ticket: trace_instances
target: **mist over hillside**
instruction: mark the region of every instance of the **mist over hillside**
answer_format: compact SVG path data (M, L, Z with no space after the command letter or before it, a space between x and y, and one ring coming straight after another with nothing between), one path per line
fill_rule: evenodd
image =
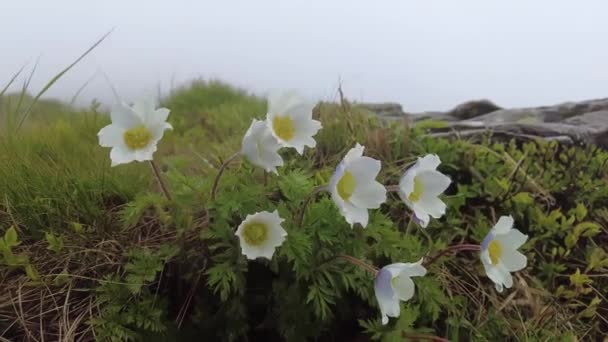
M111 0L95 3L67 0L52 1L25 0L3 3L0 12L0 31L9 33L0 38L4 46L0 66L0 81L4 82L25 63L29 71L40 60L31 82L31 89L35 92L111 27L116 29L109 38L46 94L68 101L88 82L78 98L79 104L88 104L94 98L104 103L116 102L112 86L122 98L131 99L168 93L171 89L200 77L207 79L218 78L263 95L275 89L297 89L312 99L331 100L336 98L336 89L340 79L349 98L360 101L401 103L407 111L447 110L469 99L488 98L505 107L524 107L606 97L608 46L601 43L608 34L608 25L603 16L608 7L605 1L514 1L498 3L479 0L459 1L368 3L364 1L254 2L239 1L203 2L128 1ZM28 77L26 72L14 86L16 91Z

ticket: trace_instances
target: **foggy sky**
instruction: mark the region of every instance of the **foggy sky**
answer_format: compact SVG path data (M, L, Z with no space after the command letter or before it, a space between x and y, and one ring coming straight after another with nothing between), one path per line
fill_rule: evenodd
M505 107L541 105L608 96L608 1L519 0L367 1L342 0L204 1L111 0L97 1L69 0L0 0L0 87L25 63L30 69L40 56L38 69L34 76L31 89L36 92L55 74L77 57L109 29L116 27L111 36L80 64L56 84L48 95L69 100L89 78L95 77L79 97L79 103L87 103L94 97L108 104L115 100L110 85L114 86L122 98L131 100L144 96L156 96L159 87L165 95L172 87L194 78L219 78L261 94L280 89L297 89L312 99L334 100L339 78L347 95L355 100L400 102L406 111L444 110L472 98L488 98Z

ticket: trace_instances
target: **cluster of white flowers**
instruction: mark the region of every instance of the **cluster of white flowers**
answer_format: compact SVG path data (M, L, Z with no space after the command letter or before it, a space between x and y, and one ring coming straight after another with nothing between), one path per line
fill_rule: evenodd
M321 128L321 122L312 119L313 104L304 101L292 92L269 98L266 119L262 121L254 119L243 139L240 153L252 164L269 172L278 174L277 168L285 164L278 150L284 147L293 148L302 155L305 147L315 148L316 144L314 137ZM165 130L173 128L167 121L170 110L164 108L156 109L152 102L141 102L130 106L122 103L111 111L112 123L98 132L100 146L112 148L110 155L112 166L137 161L151 161ZM341 214L352 227L356 224L367 227L369 219L368 209L378 209L387 200L387 188L376 180L381 168L381 161L363 155L365 147L357 143L338 165L330 180L329 191ZM437 219L446 213L446 205L439 197L451 184L450 178L436 170L441 162L437 155L427 155L421 158L401 176L398 187L399 198L413 211L412 219L423 228L427 228L431 217ZM528 237L513 227L514 221L511 216L502 216L488 234L479 247L481 260L487 275L495 284L496 289L500 292L512 286L513 282L510 272L522 270L527 264L526 256L516 250L526 242ZM415 286L411 278L424 276L427 272L421 259L415 263L395 263L386 266L376 273L374 286L383 324L388 323L388 317L399 317L400 301L406 301L414 296ZM242 252L248 259L264 258L271 259L275 251L286 239L287 233L281 225L284 221L276 210L272 212L262 211L248 216L238 227L235 234L239 239Z

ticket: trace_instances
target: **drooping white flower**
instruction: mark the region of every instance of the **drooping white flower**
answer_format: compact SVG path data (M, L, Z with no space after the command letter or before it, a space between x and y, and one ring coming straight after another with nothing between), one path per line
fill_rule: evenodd
M435 218L439 218L445 214L446 209L446 205L439 197L449 186L451 182L450 178L436 170L440 163L440 158L436 155L428 155L418 159L417 163L406 171L400 180L399 185L399 193L400 197L413 212L417 220L423 228L427 227L431 216Z
M170 111L166 108L160 108L156 109L154 105L151 101L142 101L136 103L132 106L122 103L113 108L111 112L111 124L101 129L98 134L99 140L99 144L103 147L111 147L110 157L112 162L112 166L127 163L134 161L145 161L153 159L153 154L157 148L157 144L163 136L165 129L172 129L172 126L166 121Z
M388 324L389 317L399 317L400 313L400 301L406 301L413 297L415 290L415 285L411 278L417 276L424 276L427 272L426 268L422 265L422 259L415 263L397 263L388 265L384 267L377 273L374 286L376 298L378 302L382 317L382 324Z
M480 257L487 275L494 283L498 292L502 292L504 287L511 288L513 283L512 277L510 273L524 269L527 263L527 257L516 250L527 241L528 236L513 227L514 221L511 216L502 216L484 239L481 245L481 252Z
M333 200L348 223L352 226L356 223L360 223L364 228L367 226L369 217L368 209L372 209L379 208L382 203L386 201L386 190L384 186L375 180L381 168L381 162L372 158L363 156L364 147L357 143L355 147L350 150L336 169L330 180L330 192Z
M276 248L284 242L287 232L282 228L281 224L284 220L278 216L278 210L271 213L267 211L258 212L252 215L247 215L246 219L240 224L235 234L239 239L241 248L244 255L249 259L254 259L261 257L271 259Z
M283 94L270 96L268 102L267 124L273 135L282 146L295 148L299 154L303 154L305 145L313 148L316 146L316 142L313 138L321 127L321 122L312 119L312 112L314 104L303 101L295 92L288 92Z
M241 153L254 165L262 168L268 172L272 172L278 175L277 167L282 166L284 162L278 152L281 147L276 139L272 134L265 121L262 121L254 119L243 139Z

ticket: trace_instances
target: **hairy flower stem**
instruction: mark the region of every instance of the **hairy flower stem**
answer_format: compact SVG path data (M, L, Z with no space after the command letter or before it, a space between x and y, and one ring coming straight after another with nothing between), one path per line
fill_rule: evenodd
M474 244L461 244L457 245L449 246L448 247L441 251L424 263L424 266L427 267L429 266L442 256L449 253L454 253L462 251L480 251L481 249L482 248L478 245Z
M352 264L362 268L367 271L373 274L374 278L378 272L378 269L374 266L366 263L354 257L347 255L339 255L335 258L345 260Z
M390 185L386 186L387 193L388 192L393 192L398 193L400 189L398 185Z
M220 179L228 165L237 158L241 155L239 151L225 160L220 167L218 173L215 178L213 184L212 189L210 195L210 199L214 201L216 194Z
M156 179L158 183L159 187L169 201L172 201L172 197L166 185L161 176L160 171L156 163L152 160L150 160L149 163L151 167L153 174Z
M302 226L303 220L305 213L306 208L318 193L323 192L328 190L328 186L327 185L323 185L317 187L313 189L309 195L306 198L299 213L297 220L297 226L300 227Z

